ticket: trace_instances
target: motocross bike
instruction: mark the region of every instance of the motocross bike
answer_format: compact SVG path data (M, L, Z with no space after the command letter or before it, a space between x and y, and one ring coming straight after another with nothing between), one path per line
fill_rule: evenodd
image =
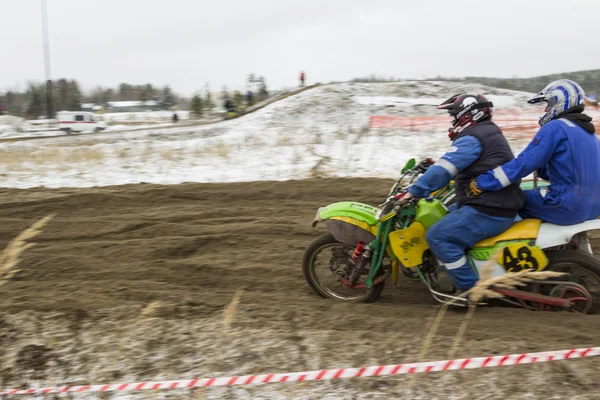
M412 158L403 169L400 178L393 186L386 201L379 208L353 201L338 202L318 209L312 228L325 221L328 232L315 239L305 250L302 262L304 276L311 288L320 296L340 300L357 300L369 303L378 300L387 281L396 285L400 271L407 277L421 280L428 288L434 299L442 303L450 302L467 306L467 300L456 296L456 289L451 278L429 249L425 235L427 230L448 213L447 206L455 200L453 182L425 199L402 200L402 195L413 181L428 168L430 164L416 164ZM541 281L532 281L518 290L495 289L504 295L503 301L532 310L556 310L565 309L582 313L600 312L600 259L594 256L586 231L600 229L600 220L590 220L576 225L562 226L542 222L538 219L526 219L514 223L509 229L500 235L482 240L467 252L468 261L476 273L480 274L484 264L493 265L493 277L524 269L563 272L564 277ZM523 182L521 188L531 190L532 182Z

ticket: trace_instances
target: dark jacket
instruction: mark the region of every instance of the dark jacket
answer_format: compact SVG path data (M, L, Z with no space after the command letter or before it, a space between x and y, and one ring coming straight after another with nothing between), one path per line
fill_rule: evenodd
M486 120L466 129L457 136L455 140L467 136L472 136L478 140L482 148L479 158L468 167L458 173L455 178L455 187L458 206L468 205L485 214L502 217L514 217L524 204L524 195L519 186L520 180L496 192L484 192L479 196L470 198L467 194L467 188L472 180L481 174L501 166L515 158L507 141L499 127L490 120Z

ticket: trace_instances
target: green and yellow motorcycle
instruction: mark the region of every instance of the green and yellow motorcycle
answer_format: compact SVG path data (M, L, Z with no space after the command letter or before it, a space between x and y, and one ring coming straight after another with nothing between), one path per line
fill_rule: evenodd
M323 221L328 231L309 244L305 250L302 262L304 276L311 288L320 296L339 300L373 302L379 298L386 283L396 284L400 273L409 278L422 280L436 300L442 303L451 302L466 305L466 300L455 295L456 291L451 278L429 249L425 235L429 228L448 213L447 207L455 200L453 182L425 199L401 200L399 195L427 168L411 159L404 168L401 176L391 189L387 200L379 208L353 201L338 202L319 209L313 223L313 228ZM593 253L587 231L600 229L600 220L592 220L569 226L559 226L536 219L525 219L515 223L505 233L481 241L468 251L467 257L474 271L480 274L484 264L493 265L493 277L526 269L563 272L564 277L542 281L532 281L519 290L501 290L504 301L533 310L556 310L565 309L584 313L600 311L600 260ZM523 182L522 189L532 188L532 182Z

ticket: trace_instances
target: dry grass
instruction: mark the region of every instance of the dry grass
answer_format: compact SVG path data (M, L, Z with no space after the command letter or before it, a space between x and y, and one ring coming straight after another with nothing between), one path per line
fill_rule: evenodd
M483 298L500 298L503 296L491 288L506 289L510 290L525 286L529 283L535 280L544 280L564 276L566 273L547 271L539 271L523 270L515 273L510 272L502 276L479 281L476 286L469 291L470 296L469 299L471 303L477 303Z
M493 269L494 260L497 259L498 253L494 258L486 263L483 268L482 277L478 282L476 286L469 291L469 310L462 322L450 352L449 358L453 358L461 343L469 323L473 316L479 302L483 299L501 298L504 296L491 288L512 290L524 286L533 281L539 281L564 276L566 273L547 271L539 271L524 270L514 273L508 273L505 275L493 278L491 277Z
M340 128L334 132L333 133L333 139L336 140L345 140L348 138L348 134L350 132L350 128L348 133L344 131L344 130Z
M193 150L193 152L192 153L195 159L200 159L205 156L206 150L204 146L197 145Z
M151 321L157 319L157 312L163 305L163 303L159 301L152 301L145 306L145 307L141 309L137 316L133 319L133 323L129 324L122 324L120 327L121 334L115 346L119 349L119 353L123 354L127 350L126 341L128 338L127 334L131 333L137 328L140 323ZM120 369L119 364L119 359L115 358L110 360L110 370L118 371Z
M22 232L14 239L10 242L0 256L0 286L6 284L13 276L20 271L16 268L21 260L20 256L28 249L34 246L34 243L27 243L27 241L36 237L42 232L42 228L52 219L54 218L54 215L49 215L34 223L34 224L30 227Z
M222 158L227 159L229 158L229 148L226 144L222 142L218 142L214 149L217 155Z
M453 358L455 355L461 343L467 328L477 308L477 302L473 301L470 301L468 311L462 321L452 346L449 352L449 358ZM486 261L482 267L480 278L476 286L488 281L492 278L493 271L496 263L495 261L501 253L501 250L497 250L493 257ZM493 292L493 296L499 295L497 292ZM481 300L481 296L480 298L477 300Z
M468 310L459 327L458 331L451 348L449 352L448 358L451 359L455 356L458 349L462 342L463 337L470 322L478 306L474 304L470 304Z
M141 159L146 162L147 161L148 161L150 157L154 154L154 147L152 142L147 142L143 150L140 155Z
M494 288L510 290L525 286L533 281L545 280L565 275L564 273L548 271L540 271L524 270L517 272L508 272L502 276L492 277L493 270L496 264L496 260L504 248L500 248L483 266L481 275L479 280L473 288L458 297L463 298L468 296L469 302L469 309L462 321L449 353L449 359L454 357L461 344L467 328L476 310L477 306L483 299L501 298L505 296L492 289ZM417 362L423 361L425 356L449 306L457 302L459 300L453 300L442 305L435 318L424 340L418 357ZM411 379L410 387L412 388L416 381L416 374Z
M62 150L56 147L49 147L38 151L19 150L15 151L0 150L0 165L6 169L21 170L27 167L47 167L51 166L60 167L71 169L73 164L79 164L83 163L96 164L102 162L106 155L100 150L92 148L88 148L68 149Z
M263 140L262 136L256 135L248 135L243 139L244 148L249 149L261 149L267 147L267 143ZM280 139L285 142L285 136L284 138L281 134L278 139L278 142Z
M126 126L144 126L164 123L171 122L171 120L166 118L164 118L160 120L154 120L132 121L112 121L107 123L108 126L121 126L119 125Z
M325 165L331 161L331 158L328 156L322 156L316 153L312 147L310 151L314 156L319 157L319 159L315 165L310 169L310 176L313 178L322 178L327 176L327 174L326 173L322 171L322 169Z
M69 165L73 164L90 163L95 164L100 162L104 160L104 153L96 149L80 149L82 150L65 151L60 153L61 158L60 163Z
M167 148L160 150L159 154L162 159L164 159L175 162L179 162L183 160L184 158L182 154L182 150L177 148L174 149L170 148Z
M318 160L317 163L311 168L310 172L310 176L314 178L321 178L328 177L326 173L322 171L322 167L326 165L331 159L329 157L325 156Z
M129 148L124 147L118 151L117 156L120 158L128 158L130 154L129 152Z
M2 165L11 165L27 163L48 165L60 163L63 157L60 150L50 148L39 151L32 152L26 150L18 151L0 150L0 158Z
M234 318L242 295L243 295L244 291L245 290L241 289L236 292L231 301L224 309L223 328L226 333L230 332L232 322Z
M369 124L365 124L367 125L364 125L356 132L357 134L353 142L353 144L357 144L362 138L368 135L370 131L370 127Z
M201 388L194 388L193 391L193 399L196 400L202 400L206 399L206 388L199 387Z
M232 150L232 145L229 145L221 141L217 141L217 142L210 144L199 145L189 152L194 156L195 159L203 159L213 157L220 157L224 159L229 159L231 150ZM233 150L235 150L235 146L233 146ZM181 156L182 161L184 156Z
M289 136L279 135L276 141L275 146L280 147L285 147L294 145L294 141L292 137Z
M294 148L291 161L293 165L296 165L300 163L303 159L302 154L295 149Z
M105 156L104 152L101 151L97 149L92 148L83 153L85 154L84 155L83 159L88 162L99 162L104 160Z
M159 301L152 301L142 309L135 320L134 325L139 323L156 319L155 315L157 311L163 304Z
M437 331L444 317L449 305L447 304L443 304L437 314L423 342L416 362L420 362L424 360L424 358Z

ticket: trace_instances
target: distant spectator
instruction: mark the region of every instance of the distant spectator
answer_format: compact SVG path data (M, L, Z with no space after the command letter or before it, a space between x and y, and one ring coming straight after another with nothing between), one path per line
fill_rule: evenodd
M225 108L227 112L235 112L235 106L232 100L228 97L227 97L224 103L224 108Z
M250 107L252 104L253 99L253 95L252 91L249 90L246 95L246 99L247 107Z
M301 71L300 76L300 86L303 87L305 86L305 72L303 71Z
M177 123L179 120L178 114L177 113L173 113L172 121L173 123Z

